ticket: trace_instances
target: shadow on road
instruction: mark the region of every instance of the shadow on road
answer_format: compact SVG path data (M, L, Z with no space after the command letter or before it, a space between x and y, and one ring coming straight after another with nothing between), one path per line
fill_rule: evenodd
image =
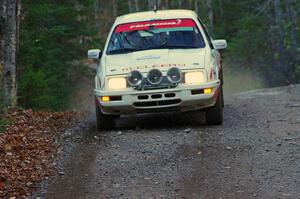
M116 120L116 130L132 130L163 129L168 129L178 127L190 127L205 126L205 114L201 112L190 112L188 113L179 113L157 114L145 114L137 116L125 116L120 118ZM90 122L91 130L96 131L96 122L94 116L91 116Z

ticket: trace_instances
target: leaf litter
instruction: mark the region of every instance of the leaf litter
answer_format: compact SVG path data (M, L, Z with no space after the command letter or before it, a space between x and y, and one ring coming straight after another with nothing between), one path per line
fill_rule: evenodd
M38 188L38 184L42 181L55 173L55 159L57 152L58 146L55 141L64 131L72 126L79 117L80 114L73 112L35 112L31 110L25 110L15 109L10 111L6 119L10 120L10 125L7 125L4 131L0 136L0 198L9 198L13 197L20 198L25 198Z

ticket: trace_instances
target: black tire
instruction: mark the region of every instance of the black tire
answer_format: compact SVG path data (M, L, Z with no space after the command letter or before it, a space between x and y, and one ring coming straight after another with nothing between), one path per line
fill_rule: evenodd
M207 110L206 111L206 123L209 125L222 125L223 123L223 97L222 86L219 91L218 97L215 105Z
M98 131L105 130L111 130L115 128L115 116L111 115L107 115L103 114L97 102L96 103L96 115L97 125L97 129Z
M221 91L222 95L221 93L222 97L222 106L224 109L224 103L225 105L224 101L223 88L224 84L223 73L222 67L220 70L220 74L221 86ZM222 63L221 64L222 66Z

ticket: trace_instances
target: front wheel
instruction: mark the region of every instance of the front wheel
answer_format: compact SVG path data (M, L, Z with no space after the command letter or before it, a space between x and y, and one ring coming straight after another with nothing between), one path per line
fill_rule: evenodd
M111 130L115 128L115 116L111 115L107 115L103 114L97 102L96 103L96 115L97 125L97 129L98 131L105 130Z
M223 95L222 88L220 88L219 91L217 100L215 105L207 110L206 113L206 121L208 125L222 125L223 121Z

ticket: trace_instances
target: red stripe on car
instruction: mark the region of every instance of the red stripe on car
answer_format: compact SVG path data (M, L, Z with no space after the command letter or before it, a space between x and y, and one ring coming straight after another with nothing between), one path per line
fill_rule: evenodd
M154 21L138 22L123 24L117 26L114 32L117 33L124 32L128 32L138 30L147 30L151 27L160 28L167 28L186 27L194 27L196 26L195 22L191 19L174 19L170 20L158 20Z

